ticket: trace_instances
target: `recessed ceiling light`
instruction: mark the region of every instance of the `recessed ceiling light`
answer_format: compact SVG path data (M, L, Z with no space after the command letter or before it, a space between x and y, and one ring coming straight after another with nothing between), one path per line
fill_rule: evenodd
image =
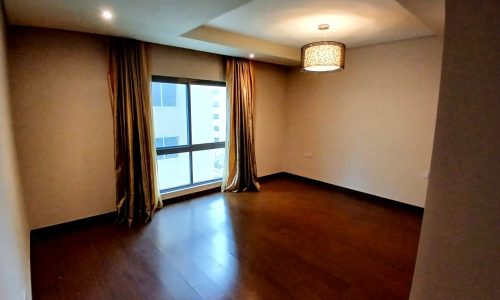
M256 56L252 53L250 53L249 56L250 58L254 58Z
M109 10L103 10L101 16L102 14L102 17L107 20L108 20L112 19L113 15Z

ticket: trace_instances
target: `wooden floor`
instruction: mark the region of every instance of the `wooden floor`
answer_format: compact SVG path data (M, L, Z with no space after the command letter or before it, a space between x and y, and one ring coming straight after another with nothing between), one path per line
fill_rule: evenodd
M76 226L32 239L31 249L33 295L35 299L305 299L408 299L415 261L422 214L420 210L373 197L324 186L294 178L279 178L263 182L261 193L215 193L168 206L159 211L149 225L130 228L103 221Z

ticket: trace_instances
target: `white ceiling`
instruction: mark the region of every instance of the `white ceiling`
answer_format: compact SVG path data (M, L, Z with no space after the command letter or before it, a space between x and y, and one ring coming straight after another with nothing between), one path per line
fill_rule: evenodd
M362 1L344 0L314 0L293 0L281 1L255 0L210 21L207 25L221 29L228 30L285 45L295 47L300 47L304 44L323 39L323 33L319 32L317 28L319 24L325 23L330 25L330 29L327 33L327 38L344 42L348 48L375 44L410 38L432 35L435 33L420 21L397 2L393 0L366 0Z
M53 28L133 38L146 41L227 55L247 57L249 53L255 53L257 60L267 61L287 65L296 65L300 58L300 45L323 39L323 35L317 29L317 24L328 23L332 27L327 33L327 39L341 41L349 47L356 47L406 39L433 35L440 32L444 18L444 0L256 0L66 0L4 0L8 24ZM111 22L101 18L100 14L103 9L110 9L115 14Z

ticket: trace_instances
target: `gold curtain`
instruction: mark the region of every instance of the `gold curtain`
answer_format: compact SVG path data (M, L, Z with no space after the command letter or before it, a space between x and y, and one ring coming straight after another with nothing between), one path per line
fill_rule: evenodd
M115 157L116 193L118 220L120 222L128 221L129 227L134 220L150 221L156 209L162 206L161 200L157 183L156 170L156 156L154 144L152 113L150 94L150 83L145 54L144 43L135 40L112 38L110 42L109 81L110 87L111 103L114 120Z
M226 151L226 161L222 185L222 192L258 191L260 188L257 178L257 171L255 157L254 137L253 128L253 110L254 84L253 69L251 63L247 60L232 58L228 58L226 68L228 124Z

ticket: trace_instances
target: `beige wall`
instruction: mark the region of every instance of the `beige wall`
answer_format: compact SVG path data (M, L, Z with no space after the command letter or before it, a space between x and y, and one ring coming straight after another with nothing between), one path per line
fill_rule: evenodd
M346 69L339 73L313 74L294 71L289 74L286 101L286 148L285 171L307 177L418 206L424 207L427 185L427 178L430 162L439 88L442 42L439 38L423 38L346 50ZM313 157L306 157L305 153L310 153Z
M152 75L156 75L176 77L220 81L225 81L225 66L223 56L186 49L165 46L156 44L147 44L147 55L149 63L149 70Z
M101 36L64 31L19 27L12 27L10 36L9 53L12 99L12 111L23 191L27 201L27 207L31 228L38 228L113 211L115 202L112 120L107 88L107 39ZM281 67L258 63L255 68L259 78L256 83L256 109L259 116L256 121L255 128L257 158L259 175L281 172L281 163L273 156L281 151L284 121L283 108L286 76ZM225 81L225 65L223 56L148 43L147 50L151 74L168 76Z
M286 69L280 66L262 63L257 63L254 65L255 79L255 105L254 112L255 122L255 142L257 166L258 176L265 176L283 171L282 158L282 154L284 149L285 135L285 114L284 114L286 102Z
M10 114L7 69L5 58L5 31L3 14L0 10L0 299L10 300L25 299L31 299L29 245L29 232L19 185L13 134Z
M112 117L109 102L107 80L107 39L98 36L62 31L27 28L12 28L9 35L9 59L12 112L23 192L26 202L31 229L60 223L113 211L115 194L114 179Z
M450 299L500 299L500 99L498 86L500 82L500 29L498 22L500 15L500 2L496 0L478 1L446 1L446 18L442 78L429 188L411 294L411 299L419 300Z

